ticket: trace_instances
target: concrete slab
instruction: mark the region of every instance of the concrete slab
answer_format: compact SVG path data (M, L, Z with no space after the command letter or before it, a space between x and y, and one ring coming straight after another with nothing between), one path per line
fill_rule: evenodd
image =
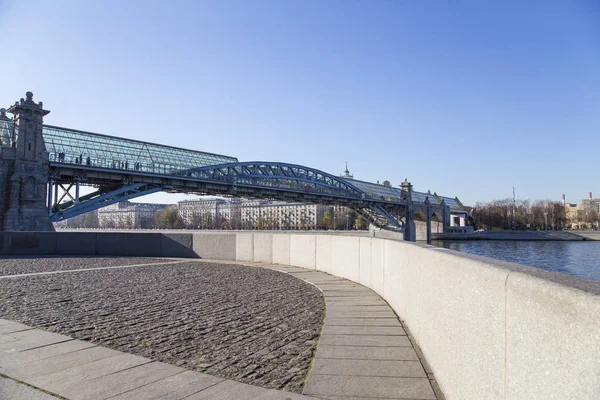
M316 354L316 359L323 358L350 359L355 360L386 360L409 361L417 361L418 357L415 351L410 347L392 347L370 346L346 346L324 345L319 345Z
M316 235L316 269L327 273L331 273L331 235Z
M245 399L268 400L299 400L310 399L310 397L293 393L271 390L266 389L244 384L229 380L226 380L186 398L186 400L226 400L237 399L241 400Z
M8 351L4 352L0 351L0 372L4 369L11 368L31 363L60 355L82 350L88 348L95 347L95 345L90 343L76 340L68 340L66 341L35 348L30 350L22 351Z
M78 388L85 387L84 382L97 378L150 362L151 360L141 357L122 353L114 356L79 365L59 371L34 378L26 382L33 385L55 393L59 393L65 397L70 398L77 398L77 392Z
M328 301L327 306L328 310L334 310L342 312L376 312L380 311L391 312L393 313L392 309L386 304L381 304L368 306L364 306L347 304L343 304L336 302Z
M30 400L56 400L56 397L21 383L0 376L0 399L5 400L21 400L25 399Z
M392 399L434 399L436 398L428 379L424 378L371 377L354 376L350 379L344 376L322 375L316 375L311 377L307 383L304 393L317 396L337 396L341 398L348 398L349 396L364 397L370 397Z
M373 293L373 291L367 288L362 286L358 286L355 284L349 284L353 282L347 282L341 281L333 281L335 282L323 283L321 289L324 291L330 290L351 291L357 291Z
M23 381L29 382L36 378L68 369L100 360L120 355L121 353L117 351L97 346L85 349L61 354L24 364L2 368L2 373L13 378Z
M325 359L315 359L311 370L311 374L320 375L368 376L391 377L400 377L427 378L420 361L372 360Z
M273 257L272 262L278 264L286 265L290 264L290 234L278 234L273 236Z
M10 324L1 325L0 328L0 335L3 335L17 332L27 330L34 329L30 327L16 322L14 322Z
M325 323L331 326L401 326L401 325L397 318L393 317L385 318L351 318L331 317L331 316L326 318Z
M166 400L177 400L185 398L225 380L224 379L192 371L185 371L146 385L123 393L112 398L112 400L153 400L157 399Z
M253 261L258 262L262 262L269 263L273 262L273 253L272 249L273 241L273 235L261 233L262 234L254 234L253 245Z
M62 232L56 235L56 253L62 255L92 255L96 254L96 232L86 232L83 234L80 232Z
M236 234L227 234L223 233L213 234L193 233L193 251L199 256L204 259L223 260L231 260L235 259L236 249Z
M435 393L419 358L396 315L385 301L373 291L353 282L328 275L322 272L303 272L291 273L295 276L314 284L323 291L326 304L326 317L313 364L304 389L304 394L313 395L323 399L333 398L346 400L371 399L435 399ZM326 264L322 259L318 264L322 266Z
M71 338L57 334L34 329L29 329L0 335L0 354L26 350L64 341L71 340Z
M311 269L315 269L316 265L316 239L315 235L290 234L290 248L289 252L290 256L290 264Z
M73 387L63 392L65 397L76 399L106 399L121 394L148 384L153 383L180 373L186 371L182 368L159 362L152 362L123 370L116 373L109 374L83 383L77 387Z
M360 290L332 290L322 289L325 296L335 298L333 297L348 298L358 298L358 297L362 298L366 297L371 298L379 298L379 296L372 291Z
M328 302L333 305L363 306L375 306L387 304L381 298L377 297L358 297L332 297L328 298Z
M373 327L365 326L367 327L355 326L329 326L327 325L323 327L322 334L347 335L383 335L402 336L406 335L405 331L400 327Z
M331 318L397 318L395 314L391 310L383 311L371 311L373 312L365 311L353 311L341 310L338 308L332 307L327 310L327 316Z
M236 234L236 248L235 259L238 261L245 261L250 262L254 261L254 235L250 233L246 233L242 234Z
M407 336L387 336L365 335L341 335L325 334L320 337L319 345L350 346L360 346L383 347L413 347Z

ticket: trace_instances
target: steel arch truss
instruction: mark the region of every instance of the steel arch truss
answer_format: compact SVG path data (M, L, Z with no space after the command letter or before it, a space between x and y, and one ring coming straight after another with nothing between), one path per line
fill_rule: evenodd
M322 171L298 165L274 162L241 162L204 167L178 171L174 174L186 177L204 180L227 182L232 185L234 192L237 186L241 186L307 194L318 196L333 196L338 198L361 199L366 198L366 193L344 180Z
M373 197L346 180L318 170L304 166L275 162L240 162L198 167L189 169L174 169L169 171L169 176L165 177L150 176L134 171L124 171L112 169L96 171L94 181L88 174L90 166L78 164L70 178L55 171L50 178L50 189L48 193L48 207L51 220L55 222L101 208L105 206L159 191L180 192L254 198L345 206L354 210L378 227L396 230L403 230L403 224L393 217L404 204ZM79 182L96 185L99 189L93 193L79 197ZM59 196L60 188L63 196ZM106 175L110 178L100 178Z
M79 184L77 182L66 187L61 184L56 184L54 191L57 200L55 204L52 204L52 182L49 187L48 204L51 205L49 214L52 222L56 222L83 214L112 204L164 190L165 188L142 183L134 184L121 187L106 188L102 188L92 193L79 197ZM63 191L62 196L58 199L59 187ZM67 197L71 200L62 203L61 201ZM74 195L72 192L73 188L75 191Z

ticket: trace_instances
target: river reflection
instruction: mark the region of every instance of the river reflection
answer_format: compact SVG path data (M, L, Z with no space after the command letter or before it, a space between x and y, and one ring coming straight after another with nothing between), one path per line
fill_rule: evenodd
M432 241L432 245L469 253L541 268L593 279L600 280L600 242L583 241L579 242L557 241L495 241L491 240L459 241L438 240Z

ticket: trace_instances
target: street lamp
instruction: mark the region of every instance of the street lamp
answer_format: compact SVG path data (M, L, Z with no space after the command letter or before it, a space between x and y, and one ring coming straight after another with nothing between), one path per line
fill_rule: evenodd
M349 214L347 214L346 217L346 230L350 229L349 228Z

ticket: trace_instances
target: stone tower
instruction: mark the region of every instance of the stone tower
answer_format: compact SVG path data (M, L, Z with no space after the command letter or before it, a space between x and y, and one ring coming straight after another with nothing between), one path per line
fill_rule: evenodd
M47 186L49 170L49 159L42 134L43 117L50 112L44 110L42 103L36 104L33 100L32 92L26 92L26 99L22 99L7 110L13 115L11 127L15 127L8 140L3 139L0 149L0 225L3 231L50 231L54 230L49 218L46 203ZM6 114L2 111L0 123L8 127Z

